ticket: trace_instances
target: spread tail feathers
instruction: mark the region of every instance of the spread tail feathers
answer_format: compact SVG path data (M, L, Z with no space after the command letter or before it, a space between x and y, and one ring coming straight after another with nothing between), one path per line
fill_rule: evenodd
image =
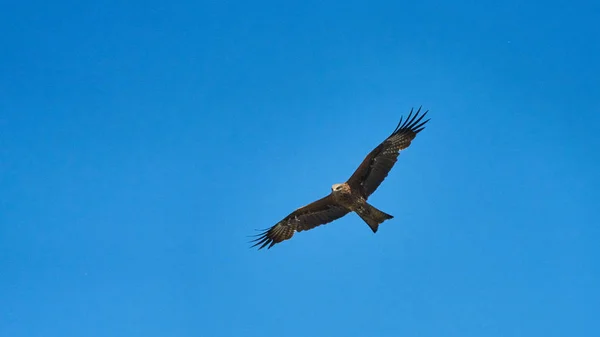
M380 224L386 220L394 218L393 216L379 210L373 206L369 204L365 204L364 206L356 210L356 213L367 223L374 233L376 233Z

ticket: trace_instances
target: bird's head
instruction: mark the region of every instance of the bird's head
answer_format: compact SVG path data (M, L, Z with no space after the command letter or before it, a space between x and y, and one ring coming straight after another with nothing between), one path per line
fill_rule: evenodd
M338 184L333 184L331 188L332 190L332 192L338 192L342 190L343 188L343 184L342 184L336 183Z

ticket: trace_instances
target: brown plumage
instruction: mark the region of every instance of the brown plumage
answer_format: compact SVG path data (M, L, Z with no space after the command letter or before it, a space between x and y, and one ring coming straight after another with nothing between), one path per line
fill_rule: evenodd
M308 230L329 223L344 216L350 212L356 212L368 225L375 234L380 224L386 220L394 218L393 216L383 212L366 202L368 198L384 180L396 162L400 152L408 147L419 132L423 130L425 125L429 120L421 121L428 111L420 115L421 107L413 114L412 108L404 124L402 118L390 136L369 153L357 169L345 183L333 185L330 194L301 208L297 209L273 226L259 234L253 247L260 245L259 249L266 247L270 248L277 243L290 239L297 232Z

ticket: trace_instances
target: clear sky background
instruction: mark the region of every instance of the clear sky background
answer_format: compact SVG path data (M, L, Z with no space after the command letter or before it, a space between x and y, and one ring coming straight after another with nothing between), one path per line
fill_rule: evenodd
M600 285L600 164L600 5L595 1L322 2L306 1L128 1L10 1L2 3L0 17L0 335L8 337L130 336L599 336ZM291 211L329 193L331 184L346 180L368 152L392 131L401 116L422 104L432 118L369 201L394 217L375 234L354 214L265 250L249 249L248 236L277 222Z

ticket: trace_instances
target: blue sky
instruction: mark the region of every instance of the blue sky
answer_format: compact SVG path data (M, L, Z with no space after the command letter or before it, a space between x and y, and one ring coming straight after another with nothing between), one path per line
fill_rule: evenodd
M597 336L600 305L599 189L600 57L599 2L452 1L375 2L271 1L70 2L14 1L2 4L0 24L0 336L472 336ZM392 131L400 117L422 104L432 118L369 202L396 218L384 223L376 235L354 214L265 250L249 249L248 236L277 222L291 211L329 193L331 184L346 180L368 152Z

